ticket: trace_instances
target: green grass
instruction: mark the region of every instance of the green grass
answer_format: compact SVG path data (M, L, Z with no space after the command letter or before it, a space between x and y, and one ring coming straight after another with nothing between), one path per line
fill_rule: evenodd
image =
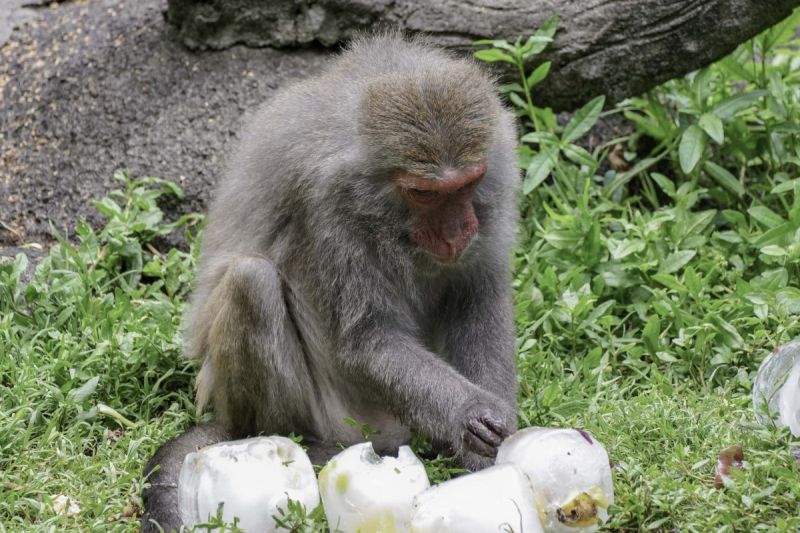
M559 125L551 111L535 107L530 93L548 67L521 82L504 87L525 128L520 158L525 174L520 242L515 259L515 298L521 390L520 425L586 427L606 446L613 461L616 496L608 531L795 531L800 529L800 472L791 451L800 445L784 428L758 426L751 408L750 393L756 367L771 348L800 334L800 57L791 47L797 16L747 43L719 63L604 111L603 98L592 101L566 125ZM22 281L26 258L0 264L0 531L136 531L144 463L160 444L195 422L192 386L195 368L181 358L180 319L194 272L198 216L166 224L157 203L163 195L180 195L179 188L157 179L131 180L120 175L122 190L95 204L109 221L100 231L80 223L72 240L56 244L28 283ZM555 28L550 23L530 42L495 41L480 55L483 60L533 61ZM601 114L622 113L637 126L633 134L588 149L581 139ZM714 489L714 466L718 452L734 443L742 443L747 463L724 489ZM192 252L158 249L160 235L184 230ZM450 462L440 459L426 462L434 481L446 479L456 471ZM52 508L57 496L66 495L81 507L76 516L63 516ZM612 168L606 163L614 146L630 163Z

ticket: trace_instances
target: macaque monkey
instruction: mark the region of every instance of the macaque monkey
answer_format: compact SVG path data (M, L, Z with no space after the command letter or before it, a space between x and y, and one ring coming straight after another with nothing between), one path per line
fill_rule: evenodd
M371 438L377 451L392 452L417 430L456 454L468 469L489 466L500 442L516 428L516 385L510 263L517 222L518 172L514 118L499 101L493 81L473 60L457 59L420 41L392 34L356 40L318 76L281 91L260 108L249 121L210 208L196 286L187 320L187 353L202 363L197 382L197 409L213 406L215 424L197 427L164 445L146 467L151 487L145 491L144 530L156 520L166 529L180 525L174 489L185 453L216 441L262 434L302 434L312 460L320 463L343 446L364 440L361 431L344 420L349 417L378 431Z

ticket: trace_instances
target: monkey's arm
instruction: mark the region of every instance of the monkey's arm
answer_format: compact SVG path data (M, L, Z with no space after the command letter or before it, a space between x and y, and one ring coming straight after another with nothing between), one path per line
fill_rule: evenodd
M374 390L392 412L406 424L434 438L445 440L453 445L456 450L469 451L485 456L494 456L497 446L509 434L505 423L508 409L493 394L471 382L434 354L423 347L413 336L396 329L378 326L370 319L369 326L362 328L359 334L351 335L346 349L340 352L341 364L351 378Z
M451 362L460 373L472 382L503 399L516 411L517 401L517 384L514 345L515 340L511 288L511 279L500 271L483 271L478 277L453 286L447 296L443 320L446 348ZM516 426L515 416L506 421L512 431Z

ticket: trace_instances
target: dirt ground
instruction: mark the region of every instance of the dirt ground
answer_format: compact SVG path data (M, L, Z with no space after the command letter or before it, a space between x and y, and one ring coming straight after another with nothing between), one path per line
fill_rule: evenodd
M35 0L0 0L0 181L0 254L10 255L31 242L48 246L51 225L67 235L81 216L96 224L100 220L89 202L117 185L111 177L116 169L127 169L133 176L150 175L177 181L187 192L185 202L171 208L178 212L203 210L245 110L253 108L278 87L315 72L330 52L322 49L283 50L234 48L220 52L191 52L178 43L164 17L167 0L78 0L39 6Z

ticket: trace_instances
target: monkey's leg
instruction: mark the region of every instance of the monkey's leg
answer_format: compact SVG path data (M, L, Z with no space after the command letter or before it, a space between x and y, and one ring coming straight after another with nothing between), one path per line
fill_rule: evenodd
M182 524L178 504L177 483L185 455L204 447L230 438L230 434L218 425L209 424L192 428L182 435L163 444L145 466L144 472L149 484L143 491L144 512L141 519L141 529L143 533L155 533L161 531L158 526L165 531L178 530Z
M146 466L146 474L159 467L149 478L151 486L142 493L145 505L142 527L144 532L157 531L156 522L167 531L181 526L177 497L177 485L180 469L186 455L210 444L247 436L296 433L315 437L312 404L314 397L314 385L305 362L303 350L284 301L284 287L272 263L260 258L238 258L231 261L226 273L205 304L201 318L194 328L196 335L201 335L205 358L198 380L198 404L211 400L215 408L216 424L192 428L185 434L164 444ZM328 444L310 443L309 455L317 464L323 463L340 449Z
M342 378L328 351L330 346L320 347L315 319L303 306L271 262L265 258L241 257L231 260L227 270L206 304L208 321L205 358L198 382L198 404L208 399L213 402L216 419L239 436L295 433L303 436L313 463L322 464L341 450L336 443L351 444L363 440L360 430L345 422L348 417L371 426L380 432L371 439L380 453L396 453L397 447L410 439L410 434L388 410L376 408L373 397L364 406L363 389L357 382Z
M319 437L317 414L316 389L297 330L287 307L285 298L288 290L273 264L268 259L253 257L240 257L232 259L225 274L205 305L210 322L200 334L207 334L205 359L198 381L198 405L210 400L213 404L216 419L238 436L298 433L311 438Z

